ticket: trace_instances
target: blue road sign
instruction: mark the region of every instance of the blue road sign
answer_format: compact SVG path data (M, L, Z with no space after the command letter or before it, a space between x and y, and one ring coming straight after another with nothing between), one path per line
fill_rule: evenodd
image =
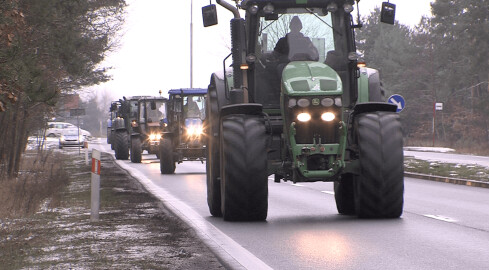
M403 97L400 95L396 94L391 96L388 98L388 103L389 103L393 104L397 106L397 110L396 110L398 113L402 111L405 107L405 101Z

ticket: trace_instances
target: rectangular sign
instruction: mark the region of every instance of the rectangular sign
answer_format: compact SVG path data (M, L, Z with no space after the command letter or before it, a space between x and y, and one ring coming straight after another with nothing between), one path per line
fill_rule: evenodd
M85 115L85 109L70 109L70 115L71 117L76 116L81 116Z
M440 111L444 110L443 109L443 103L435 103L435 110Z

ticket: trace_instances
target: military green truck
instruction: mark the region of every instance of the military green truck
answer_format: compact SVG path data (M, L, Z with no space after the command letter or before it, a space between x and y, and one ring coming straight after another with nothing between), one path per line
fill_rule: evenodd
M207 197L210 213L214 216L223 216L224 220L266 220L268 212L268 177L273 174L275 181L309 182L322 181L333 182L338 213L366 218L397 218L402 215L404 186L403 171L403 137L397 107L385 102L378 71L363 67L356 49L355 32L361 28L361 23L352 16L355 2L351 0L253 0L235 1L235 5L219 0L215 1L235 16L231 21L231 53L223 62L223 67L232 66L232 71L225 70L212 74L208 89L207 108ZM204 27L217 24L216 5L203 6ZM394 23L395 5L384 2L382 10L382 22ZM240 9L244 11L244 18L241 17Z
M176 168L176 163L181 163L184 161L205 161L206 150L205 139L206 134L205 129L206 118L205 109L207 89L195 88L185 88L181 89L173 89L168 91L169 98L168 105L168 118L161 138L160 147L160 168L161 174L173 174Z

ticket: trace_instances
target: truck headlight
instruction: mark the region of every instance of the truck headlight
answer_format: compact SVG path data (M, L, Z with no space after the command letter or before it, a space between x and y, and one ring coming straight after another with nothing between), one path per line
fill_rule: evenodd
M322 120L325 121L329 122L334 120L335 118L335 114L331 112L326 112L322 114L321 117Z
M297 120L301 122L306 122L310 120L311 119L311 115L309 113L303 112L304 113L299 113L297 116Z

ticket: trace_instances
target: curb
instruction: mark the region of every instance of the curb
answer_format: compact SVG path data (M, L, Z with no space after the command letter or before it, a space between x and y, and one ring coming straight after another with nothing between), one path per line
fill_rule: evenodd
M439 176L416 173L406 172L405 171L404 176L433 181L439 182L450 183L460 185L470 186L474 187L489 188L489 182L485 182L481 181L465 179L458 178L454 178Z

